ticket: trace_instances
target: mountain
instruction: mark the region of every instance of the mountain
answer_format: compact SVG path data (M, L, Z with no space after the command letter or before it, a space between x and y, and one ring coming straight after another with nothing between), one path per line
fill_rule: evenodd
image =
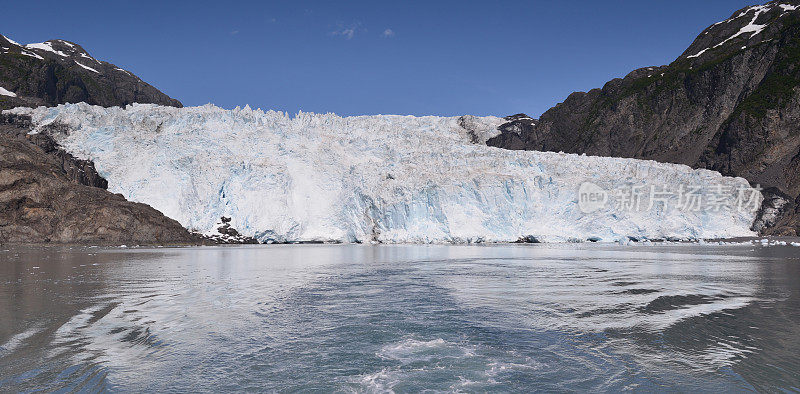
M130 72L108 62L97 60L79 45L65 40L53 40L37 43L22 45L0 34L0 110L21 106L51 106L63 103L85 102L89 104L104 106L123 106L133 103L153 103L163 105L181 107L180 101L171 98L140 79Z
M47 134L30 134L30 118L4 113L0 115L0 243L47 243L138 244L199 243L204 241L158 211L144 204L127 201L123 196L107 191L108 182L97 173L92 162L79 159L66 152ZM0 110L15 107L51 106L68 102L84 102L105 106L114 106L142 102L181 107L181 103L167 96L129 72L108 63L94 59L79 45L63 40L52 40L44 43L21 45L0 34Z
M778 216L767 215L764 223L756 223L755 229L774 234L800 235L800 1L792 0L771 2L738 10L730 18L706 28L672 64L637 69L621 79L613 79L600 88L572 94L535 120L519 114L500 127L501 134L487 141L487 145L509 149L556 151L594 155L648 159L716 170L727 176L740 176L765 188L766 208Z
M211 105L185 108L144 105L104 108L80 103L47 108L17 108L6 113L30 117L35 133L51 136L69 155L92 161L113 192L154 207L193 231L219 233L231 225L240 233L263 242L411 242L616 241L634 239L713 238L755 235L749 229L761 200L744 179L722 177L720 173L678 165L631 159L592 157L545 152L519 152L487 147L483 142L499 133L496 128L506 120L494 117L423 117L386 115L341 117L331 114L300 113L293 117L282 112L253 110L248 107L226 110ZM658 186L683 184L700 187L724 201L733 202L741 190L752 203L739 207L734 204L714 210L696 211L684 205L690 193L652 198L645 192ZM591 211L576 201L582 189L603 197Z

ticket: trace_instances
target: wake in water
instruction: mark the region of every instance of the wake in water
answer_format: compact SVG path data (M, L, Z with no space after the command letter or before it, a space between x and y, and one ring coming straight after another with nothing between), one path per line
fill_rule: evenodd
M429 246L292 245L265 247L152 249L54 248L0 250L0 295L0 310L7 311L0 336L0 387L9 391L49 390L170 391L190 387L211 391L482 391L606 391L639 390L714 391L731 389L777 391L799 388L797 330L800 326L797 247L662 245L629 247L579 243L575 245Z

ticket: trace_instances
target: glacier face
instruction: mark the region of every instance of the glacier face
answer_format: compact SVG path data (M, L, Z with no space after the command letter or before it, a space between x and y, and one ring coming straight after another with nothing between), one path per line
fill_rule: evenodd
M715 172L683 166L630 159L590 157L559 153L502 150L480 144L495 133L503 119L491 117L377 116L340 117L332 114L300 113L293 117L280 112L243 109L225 110L211 105L181 108L134 104L125 108L104 108L80 103L34 109L18 108L11 111L31 115L36 131L50 132L65 150L78 157L93 160L99 173L109 181L109 189L133 201L149 204L190 229L209 233L221 216L231 217L231 226L262 241L421 242L506 242L529 236L547 242L586 240L616 241L629 238L710 238L754 235L749 229L756 211L731 209L684 211L663 207L637 211L602 209L586 214L579 209L577 191L586 180L606 190L634 186L691 184L702 185L718 184L730 188L750 188L745 179L723 177Z

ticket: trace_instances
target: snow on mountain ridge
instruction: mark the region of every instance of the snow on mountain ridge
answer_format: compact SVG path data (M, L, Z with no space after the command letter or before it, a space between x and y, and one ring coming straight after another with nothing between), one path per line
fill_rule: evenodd
M749 13L750 10L754 10L755 11L754 15L752 19L748 24L743 27L736 33L730 37L719 43L714 46L715 48L721 46L737 37L746 33L751 33L750 38L751 38L760 33L768 24L762 24L760 25L755 23L759 16L763 13L768 11L770 7L762 6L752 7L752 8L747 11Z
M724 178L716 172L648 161L525 151L511 151L475 144L475 136L491 135L502 118L426 117L386 115L345 117L328 114L299 113L293 117L281 112L244 109L226 110L210 105L182 109L152 105L105 108L83 104L67 104L53 108L15 109L11 112L30 114L37 130L50 130L65 150L79 157L93 160L100 174L109 181L109 189L135 201L147 203L191 229L202 232L212 231L219 216L231 217L231 226L262 241L506 242L528 237L543 241L595 240L612 241L630 238L710 238L753 235L749 229L756 212L722 211L674 212L657 209L640 212L599 211L587 215L578 210L576 193L580 184L588 180L608 190L627 185L670 184L722 184L732 187L750 187L743 178ZM53 122L64 126L48 128Z
M4 38L6 40L12 44L19 46L21 46L20 44L8 37L1 34L0 33L0 37Z
M3 95L11 97L16 97L17 95L13 92L6 89L1 86L0 87L0 95Z
M36 43L26 44L24 48L33 49L37 49L53 53L60 56L65 57L69 57L69 54L54 49L51 42L47 41L48 42Z
M71 60L82 69L99 74L104 73L98 69L85 65L78 60L83 59L89 60L95 63L99 66L104 66L104 62L100 61L88 54L85 49L71 42L62 39L50 40L39 43L32 43L23 45L16 42L5 36L0 35L11 44L18 47L21 54L42 60L46 59L42 55L52 54L57 56L66 60ZM132 76L132 74L126 70L114 66L114 69L126 72ZM3 53L7 53L10 48L0 47Z
M741 36L745 36L747 40L751 39L759 34L776 19L790 12L797 10L798 6L776 2L771 2L766 4L750 6L745 8L737 14L725 20L714 23L710 28L703 32L703 36L716 31L720 28L720 25L727 24L753 13L752 17L748 23L739 28L739 30L729 35L716 44L711 44L697 51L691 55L687 55L686 58L698 58L710 50L718 48L735 39ZM773 15L761 24L756 23L763 14Z

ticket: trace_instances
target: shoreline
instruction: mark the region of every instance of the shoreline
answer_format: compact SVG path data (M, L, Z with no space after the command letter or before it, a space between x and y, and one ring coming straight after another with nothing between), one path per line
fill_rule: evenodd
M160 244L152 243L143 244L129 243L119 244L107 243L0 243L0 248L37 247L47 247L108 248L132 249L139 248L180 248L203 247L231 247L252 246L256 247L283 246L302 246L317 245L332 246L336 245L347 246L359 245L364 246L489 246L558 245L575 245L592 244L609 246L610 245L684 245L707 246L743 246L747 245L760 246L791 246L800 247L800 237L794 236L761 236L757 237L742 237L690 240L646 240L621 242L617 241L550 242L480 242L448 243L444 242L426 243L398 243L366 242L362 243L352 242L298 242L243 244L221 243L164 243Z

